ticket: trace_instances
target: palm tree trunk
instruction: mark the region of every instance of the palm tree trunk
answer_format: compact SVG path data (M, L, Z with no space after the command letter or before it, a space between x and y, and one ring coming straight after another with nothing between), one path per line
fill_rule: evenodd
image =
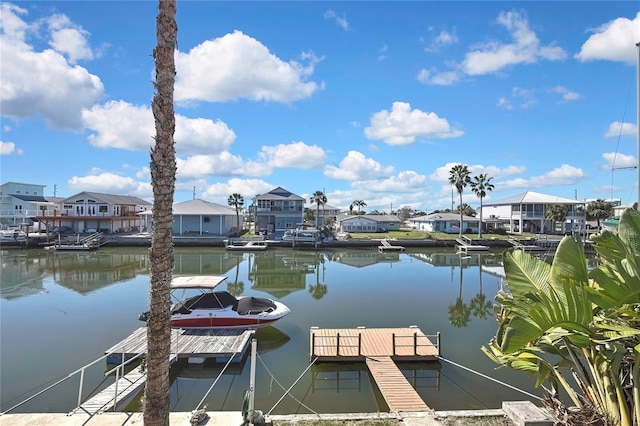
M153 50L156 69L155 93L152 105L156 131L155 146L151 152L151 178L154 196L153 211L154 228L150 252L151 269L150 274L150 312L147 324L147 378L144 396L144 424L148 426L168 426L170 406L169 391L169 361L171 334L170 311L170 286L174 263L172 237L172 208L175 186L176 165L174 139L175 125L175 115L173 103L175 72L174 50L177 44L176 0L160 0L157 21L157 47Z
M459 237L462 237L463 231L463 219L462 200L462 192L459 192L460 198L460 220L459 233Z

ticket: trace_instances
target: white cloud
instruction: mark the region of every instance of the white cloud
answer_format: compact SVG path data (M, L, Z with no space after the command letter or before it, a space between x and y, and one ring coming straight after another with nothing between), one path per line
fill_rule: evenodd
M417 78L422 84L449 85L456 83L465 75L475 76L499 72L512 65L535 63L542 60L562 60L566 58L566 53L562 48L552 45L541 45L536 33L531 30L526 17L515 11L501 12L495 21L507 30L512 39L512 43L503 43L499 41L491 41L479 44L470 51L466 53L465 58L460 64L449 64L450 71L439 72L434 69L428 70L424 69L419 72ZM457 41L455 34L441 33L440 43L447 42L452 43Z
M324 18L330 20L334 20L337 25L341 27L344 31L348 31L350 29L349 24L346 18L346 15L339 16L335 11L331 10L327 10L324 14Z
M557 86L552 90L556 93L560 94L564 102L568 102L577 100L581 98L581 96L579 93L571 91L565 87L561 86Z
M235 31L220 38L205 41L191 49L188 53L176 52L176 68L175 97L176 101L186 103L193 101L221 102L243 98L255 101L261 100L287 103L306 98L322 88L322 84L306 81L313 72L315 64L321 59L310 53L301 54L301 59L306 65L294 61L284 62L273 54L263 44L239 31Z
M365 157L362 153L355 151L349 151L346 157L341 161L339 166L326 166L324 173L327 176L335 179L339 179L351 181L369 180L389 176L394 170L392 166L383 166L378 162L370 158Z
M456 28L454 28L450 31L442 30L439 33L432 37L428 46L424 48L425 51L430 52L436 52L442 49L455 44L459 42L458 38L456 34ZM433 27L428 30L433 31Z
M513 39L512 43L505 44L494 41L482 44L472 51L467 53L462 66L467 75L481 75L496 72L511 65L535 63L540 60L561 60L566 58L566 53L563 49L551 45L541 46L536 34L529 28L529 24L526 18L517 12L501 12L497 19L497 23L505 27Z
M429 113L416 109L412 110L409 103L399 102L394 102L391 111L383 110L373 114L370 120L371 126L364 129L365 136L370 139L379 139L390 145L406 145L414 143L417 137L428 139L438 139L459 137L463 135L463 131L451 127L447 120L439 117L433 112Z
M326 160L326 155L323 149L316 145L310 146L302 142L293 142L289 144L281 144L274 146L263 146L261 151L259 157L271 167L284 168L313 169L322 166Z
M627 137L636 136L638 131L638 127L632 123L624 123L616 121L611 123L605 134L605 138L616 138L620 136Z
M262 194L274 189L275 186L262 180L254 179L244 179L232 178L225 182L220 182L207 186L206 190L204 191L203 196L208 199L211 199L220 204L225 205L229 195L235 193L239 193L245 198L245 207L251 205L253 197L258 194Z
M626 18L619 18L604 24L599 27L594 29L592 34L582 46L580 52L575 55L575 58L583 62L595 60L606 60L634 64L637 60L637 51L635 45L640 39L640 12L638 12L633 20Z
M73 24L66 15L57 14L48 18L47 21L51 35L50 46L56 51L66 55L70 63L75 64L78 60L89 59L93 59L94 55L88 41L89 33L80 26Z
M96 147L125 149L134 151L149 150L154 144L153 136L155 136L154 118L149 106L135 106L123 101L110 101L103 105L95 105L90 109L83 112L84 123L87 128L96 132L88 137L90 143ZM236 135L224 122L200 118L192 119L176 114L176 132L174 136L176 143L176 154L181 155L219 153L227 150L236 139Z
M513 175L524 173L526 171L526 167L522 166L515 166L513 165L502 168L495 166L471 165L467 165L470 172L471 177L481 174L486 174L490 177L494 178L493 183L498 179ZM432 180L444 185L450 185L449 182L450 171L452 168L461 163L450 162L437 168L429 177Z
M434 70L430 71L425 69L423 69L418 72L417 79L418 81L424 84L428 84L446 86L451 85L457 82L462 78L462 74L456 70L450 71L441 72L437 72Z
M0 156L15 154L16 155L23 155L24 153L22 149L16 148L15 143L11 142L8 142L0 141Z
M91 105L103 96L104 86L98 77L89 73L85 68L71 65L60 52L50 49L37 52L26 41L27 34L37 30L37 26L28 24L19 16L27 14L26 10L7 3L0 4L2 38L0 36L0 57L2 57L2 90L0 94L0 108L3 116L21 119L42 115L49 127L82 130L82 109ZM54 43L54 47L59 48L62 42Z
M353 183L354 188L366 188L371 192L393 192L404 193L423 188L426 182L426 176L412 171L402 171L395 176L391 176L385 179L381 179L372 181L358 181Z
M78 192L85 191L117 194L135 196L147 199L153 196L152 186L150 182L141 182L129 177L122 176L111 172L104 172L81 177L75 176L68 180L68 186L71 191Z
M570 185L575 184L583 180L586 176L585 172L580 168L575 167L565 164L544 174L539 176L535 176L528 178L520 178L509 181L500 182L500 188L503 190L521 188L525 189L549 187L553 186Z
M629 169L637 167L638 161L636 157L632 155L620 154L622 153L609 152L602 155L604 162L602 166L603 171L604 170Z
M217 176L230 176L239 173L243 163L241 157L233 155L228 152L224 152L214 155L194 155L184 159L176 158L177 168L177 179L182 179L198 177Z
M506 109L510 110L518 108L519 109L525 109L531 107L537 103L535 96L535 89L528 89L520 87L513 87L510 98L504 96L499 98L498 101L497 106Z

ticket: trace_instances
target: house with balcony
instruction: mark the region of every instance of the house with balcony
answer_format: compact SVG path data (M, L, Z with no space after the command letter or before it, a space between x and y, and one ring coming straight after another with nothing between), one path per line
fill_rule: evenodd
M68 227L75 233L94 232L99 231L108 233L141 231L150 227L147 221L149 217L140 213L151 210L153 204L140 198L133 196L109 194L85 191L68 198L62 200L53 212L47 211L37 216L38 220L45 223L49 226Z
M289 229L295 229L299 223L303 223L304 219L304 209L305 199L281 187L278 187L266 193L255 196L255 220L256 232L272 235L282 234Z
M586 222L586 214L583 201L570 199L528 191L508 197L493 201L489 200L484 202L482 212L483 219L500 219L508 231L520 233L524 232L553 234L558 232L584 231ZM546 218L547 210L554 205L561 205L567 209L563 221L558 223ZM560 225L559 231L556 225Z
M0 224L11 227L26 226L24 225L32 226L34 223L33 218L43 215L53 214L57 206L56 202L49 197L44 197L44 189L46 185L33 184L13 182L6 182L0 186Z
M327 204L321 204L319 207L313 204L308 208L314 213L314 217L317 213L319 217L318 220L319 227L326 226L332 227L337 221L337 217L341 211L339 208L331 206Z

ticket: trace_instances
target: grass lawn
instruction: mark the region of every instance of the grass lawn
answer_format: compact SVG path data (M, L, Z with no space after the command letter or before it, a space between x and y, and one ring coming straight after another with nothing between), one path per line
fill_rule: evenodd
M404 229L406 230L390 231L383 233L350 233L352 239L385 239L383 238L396 239L414 240L431 239L445 241L452 241L458 238L458 234L451 234L435 232L432 233L423 231ZM498 234L483 234L482 239L494 239L506 240L512 237L519 239L535 238L535 234L526 233L521 234L508 234L504 235ZM478 240L478 234L463 234L473 240Z

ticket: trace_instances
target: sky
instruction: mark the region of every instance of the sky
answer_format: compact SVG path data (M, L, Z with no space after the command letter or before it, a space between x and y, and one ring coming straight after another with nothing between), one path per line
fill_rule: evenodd
M494 187L482 201L486 203L527 191L580 200L619 199L623 205L637 201L638 166L636 74L640 36L640 7L637 1L372 1L177 1L178 40L175 87L177 176L175 202L197 198L225 205L230 194L240 193L248 206L254 196L281 187L308 199L316 191L324 191L329 206L347 209L355 199L366 202L365 211L389 212L404 207L426 212L458 206L459 197L449 182L449 171L456 164L467 165L472 177L486 173ZM136 196L153 201L149 163L155 129L150 105L153 96L156 1L20 1L0 3L0 181L46 185L44 195L67 197L86 191ZM467 186L462 201L477 208L481 200Z

